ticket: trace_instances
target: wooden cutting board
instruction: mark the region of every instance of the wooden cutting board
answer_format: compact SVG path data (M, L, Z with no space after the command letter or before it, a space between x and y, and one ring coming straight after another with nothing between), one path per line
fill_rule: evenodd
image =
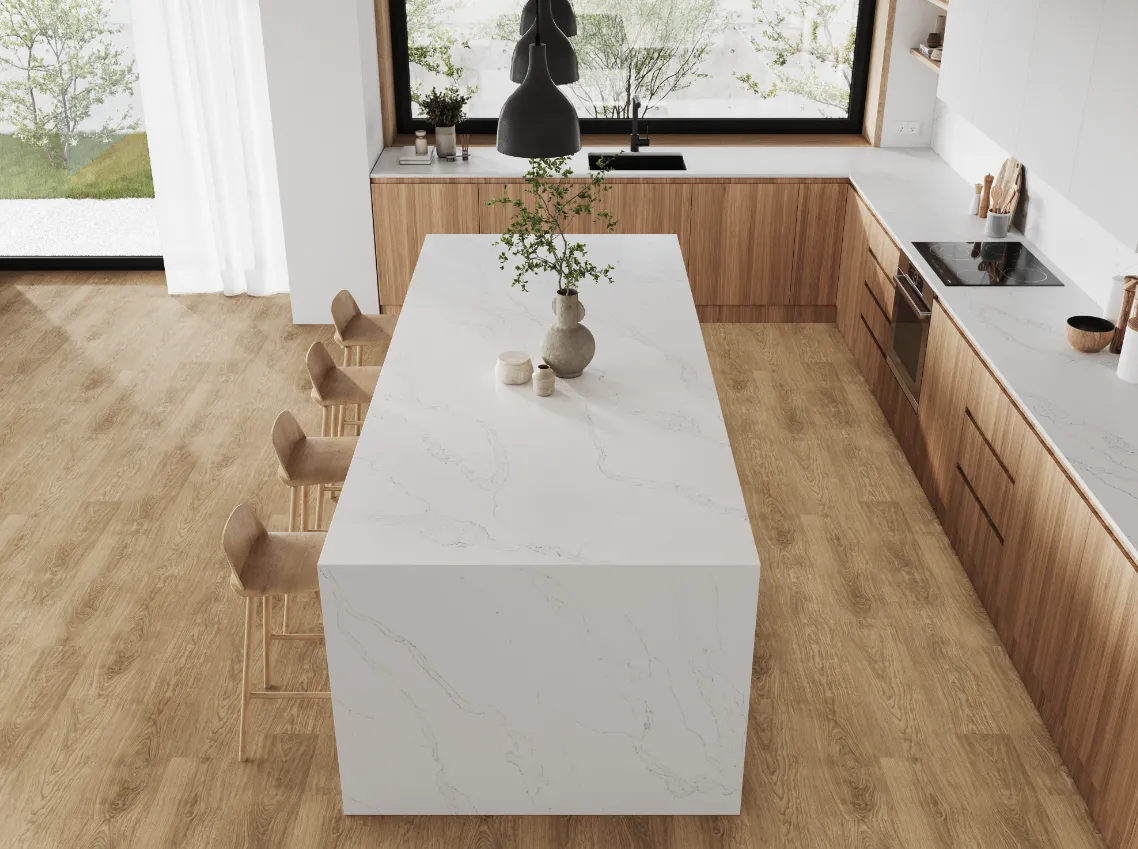
M999 197L1005 197L1016 189L1021 189L1021 195L1017 197L1011 208L1013 222L1016 210L1022 197L1022 177L1023 171L1021 163L1014 157L1009 157L1002 165L993 184L993 193L998 192Z

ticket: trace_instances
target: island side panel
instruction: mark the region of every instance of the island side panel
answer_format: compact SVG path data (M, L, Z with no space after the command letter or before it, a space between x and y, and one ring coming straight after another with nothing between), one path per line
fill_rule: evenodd
M738 814L740 807L759 576L758 565L720 567L321 567L320 584L345 814Z

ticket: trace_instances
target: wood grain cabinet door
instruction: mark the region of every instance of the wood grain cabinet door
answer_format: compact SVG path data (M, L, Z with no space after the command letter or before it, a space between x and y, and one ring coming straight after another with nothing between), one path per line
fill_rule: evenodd
M689 277L697 305L767 305L791 303L792 282L794 273L796 217L801 186L797 184L700 183L692 186L689 236L686 251Z
M474 234L479 232L478 201L478 186L473 183L372 183L373 216L380 303L382 307L402 306L425 236L436 233Z
M797 211L794 254L794 267L788 302L797 305L831 305L836 303L839 270L842 256L845 227L847 193L852 190L845 184L810 183L801 185Z
M848 345L852 348L858 327L859 305L868 249L868 235L863 222L860 208L862 204L854 189L846 188L844 228L840 259L837 289L835 297L838 326Z
M979 365L975 355L938 302L934 304L925 363L919 409L919 423L926 443L928 460L927 473L923 482L929 499L941 518L956 486L958 447L974 370Z

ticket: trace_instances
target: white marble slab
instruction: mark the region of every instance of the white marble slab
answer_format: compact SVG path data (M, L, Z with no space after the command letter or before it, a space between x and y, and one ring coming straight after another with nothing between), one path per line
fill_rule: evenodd
M587 284L580 295L598 345L596 359L581 378L559 382L553 397L539 399L530 387L497 384L492 369L499 351L521 348L535 355L552 316L553 280L537 281L529 294L511 288L489 236L427 236L321 559L322 596L345 813L735 813L739 810L759 570L758 558L679 248L675 236L585 236L593 261L615 265L615 284Z
M911 243L915 241L983 240L983 221L965 213L973 189L932 151L855 147L793 146L709 147L670 148L684 153L689 170L682 176L709 179L737 177L832 177L849 178L997 372L1067 468L1087 492L1134 557L1138 561L1138 387L1116 378L1117 355L1079 355L1065 342L1065 320L1071 315L1100 313L1100 308L1073 280L1082 274L1079 247L1072 246L1060 267L1030 240L1015 233L1009 238L1024 242L1066 285L1062 288L1007 289L944 287ZM393 151L384 151L372 171L373 178L448 177L467 179L521 176L526 161L503 156L491 148L477 148L467 163L439 162L420 172L408 166L400 167ZM626 177L678 176L675 172L624 172ZM587 150L572 159L578 172L587 170Z

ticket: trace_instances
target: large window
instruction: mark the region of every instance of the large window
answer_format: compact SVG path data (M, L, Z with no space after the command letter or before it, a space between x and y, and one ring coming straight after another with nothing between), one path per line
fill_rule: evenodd
M646 121L654 132L861 132L874 1L863 0L573 0L579 32L572 40L580 66L581 81L563 89L576 105L585 131L627 131L633 93L640 96ZM425 126L416 102L424 91L454 85L472 94L466 127L473 132L493 132L502 104L514 87L508 69L518 34L521 0L390 0L399 132Z

